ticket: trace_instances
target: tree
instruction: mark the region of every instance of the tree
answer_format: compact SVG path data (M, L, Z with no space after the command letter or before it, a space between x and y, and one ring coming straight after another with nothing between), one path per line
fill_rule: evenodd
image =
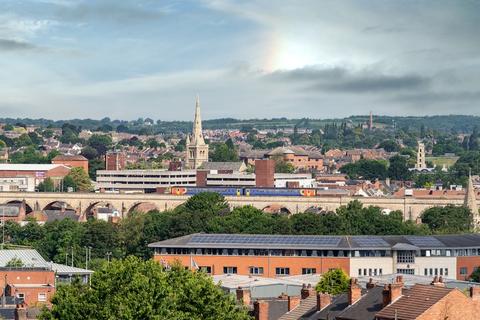
M470 276L471 281L478 282L480 282L480 268L476 268Z
M236 149L233 145L233 143L229 144L227 139L227 143L221 143L216 145L212 154L211 155L211 160L217 162L234 162L239 160L238 154ZM231 142L230 138L229 141Z
M396 152L400 150L400 146L396 141L392 140L383 140L378 146L379 148L383 148L385 151L390 152Z
M38 186L38 191L43 192L53 192L55 188L53 181L51 178L47 177L44 181L40 182Z
M387 167L385 162L377 160L372 160L362 159L354 163L347 164L340 168L340 171L347 174L350 178L355 179L361 178L369 180L384 179L387 175Z
M82 155L88 159L89 160L90 160L94 159L98 157L98 153L96 149L90 146L85 146L81 151L81 155Z
M468 208L461 206L448 205L444 207L433 207L426 210L421 217L423 223L427 224L432 231L436 233L465 233L471 231L472 223L472 213Z
M225 211L228 211L229 207L223 195L215 192L203 192L195 195L191 197L185 202L184 206L187 212L193 213L198 215L202 214L206 214L208 216L213 216Z
M110 149L112 145L112 140L111 136L107 135L97 134L93 134L88 140L88 145L96 150L99 155L103 155L107 152L106 151Z
M283 161L283 159L278 159L280 158L276 159L275 160L275 172L278 173L291 173L295 172L295 168L292 163Z
M22 260L19 258L15 257L13 258L7 262L5 266L8 268L20 268L24 266L24 264Z
M399 155L395 155L389 159L388 175L391 179L398 180L403 180L403 181L411 179L411 175L407 165L407 160L406 158Z
M79 167L74 167L66 177L66 179L67 177L69 182L73 182L73 186L76 191L84 192L88 192L92 190L92 184L90 179L88 175L83 168Z
M347 274L341 269L333 269L324 273L316 287L317 292L327 293L331 295L337 295L347 291L349 286L349 278Z
M246 310L236 304L233 297L224 293L208 276L201 272L192 272L178 265L167 271L158 263L151 260L143 261L134 257L129 257L124 260L115 260L109 264L104 265L101 269L93 274L91 288L78 283L71 285L60 286L52 300L52 310L45 309L39 319L129 319L220 319L249 319Z

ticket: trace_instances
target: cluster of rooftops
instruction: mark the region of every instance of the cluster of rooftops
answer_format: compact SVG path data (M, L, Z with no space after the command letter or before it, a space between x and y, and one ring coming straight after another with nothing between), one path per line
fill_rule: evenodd
M417 250L424 249L467 248L480 248L480 234L447 235L427 236L406 235L400 236L335 236L313 235L272 235L232 234L211 234L198 233L148 244L152 248L240 248L263 249L314 249L373 250Z

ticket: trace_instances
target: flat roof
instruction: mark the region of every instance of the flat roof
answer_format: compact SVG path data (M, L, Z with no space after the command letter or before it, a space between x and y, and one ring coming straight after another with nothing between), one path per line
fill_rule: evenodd
M152 243L147 246L154 248L217 248L248 249L317 249L324 250L335 249L358 250L380 250L393 249L397 248L401 250L435 249L456 248L476 248L480 247L480 234L447 235L427 236L414 236L410 235L392 236L340 236L318 235L276 235L254 234L211 234L197 233L180 237Z
M58 167L67 167L61 164L19 164L5 163L1 163L0 166L0 171L48 171Z

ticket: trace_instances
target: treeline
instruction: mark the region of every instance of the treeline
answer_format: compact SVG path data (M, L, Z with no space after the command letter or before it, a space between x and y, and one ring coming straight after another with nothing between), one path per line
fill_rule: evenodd
M186 203L172 211L161 212L155 211L147 213L134 213L125 218L118 224L114 224L94 219L81 223L68 219L46 223L42 226L33 221L23 226L10 222L6 222L5 233L8 244L31 246L39 250L45 258L60 263L72 264L79 267L85 267L85 252L90 246L92 260L89 267L94 268L107 258L122 258L131 255L147 258L151 257L152 251L147 247L149 243L199 232L212 233L276 234L345 235L422 235L436 233L454 233L469 232L471 224L469 210L462 207L433 208L429 213L425 224L418 225L411 221L403 221L401 212L396 211L384 215L379 207L363 207L360 202L355 201L341 207L334 213L322 215L311 213L299 213L290 217L266 213L249 206L235 208L231 212L223 197L215 193L203 193L191 197Z

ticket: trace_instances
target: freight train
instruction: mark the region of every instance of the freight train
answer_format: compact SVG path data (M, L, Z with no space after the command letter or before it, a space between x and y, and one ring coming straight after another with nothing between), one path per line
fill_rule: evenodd
M157 193L176 195L195 195L202 192L213 192L218 193L224 196L281 196L304 197L312 197L316 196L316 189L304 188L263 188L241 187L170 187L168 188L157 188Z

